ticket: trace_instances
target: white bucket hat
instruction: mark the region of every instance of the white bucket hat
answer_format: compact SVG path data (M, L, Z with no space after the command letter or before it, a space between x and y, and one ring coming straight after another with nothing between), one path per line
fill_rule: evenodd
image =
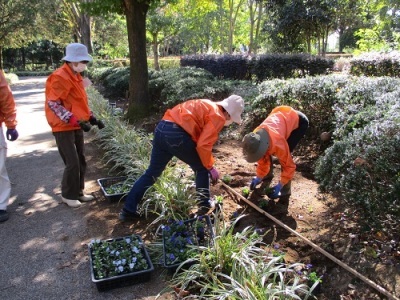
M87 48L85 45L78 43L72 43L66 46L66 54L62 59L62 60L71 62L92 61L92 57L88 54Z
M215 103L218 105L222 106L229 114L233 122L240 124L242 123L241 115L244 109L244 101L241 96L236 95L232 95L227 98L221 101Z

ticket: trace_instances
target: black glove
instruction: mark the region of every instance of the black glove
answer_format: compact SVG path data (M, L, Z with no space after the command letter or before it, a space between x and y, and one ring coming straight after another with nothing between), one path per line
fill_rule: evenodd
M89 119L90 124L93 125L98 125L98 121L92 114Z
M91 127L92 127L88 122L84 121L79 121L79 125L84 132L86 132L90 131Z
M89 121L91 125L97 125L99 129L103 129L105 126L102 120L97 120L97 118L96 118L92 115L91 117L90 115Z
M97 125L99 129L102 129L106 126L105 125L102 120L98 120L97 123Z

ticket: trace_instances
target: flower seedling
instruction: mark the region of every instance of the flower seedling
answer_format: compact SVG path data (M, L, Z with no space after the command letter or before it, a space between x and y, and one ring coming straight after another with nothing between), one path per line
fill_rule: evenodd
M310 273L308 277L308 280L313 283L317 282L322 283L322 281L321 277L318 276L316 272L315 273L314 271Z
M222 179L222 181L226 184L227 184L231 183L232 179L232 176L230 175L224 175Z
M250 189L248 187L244 187L243 189L242 187L242 194L245 198L249 198L248 197L250 193Z
M121 194L128 193L132 187L133 186L122 183L115 183L110 186L105 188L106 193L110 195Z
M272 193L273 192L273 188L271 187L266 187L265 190L265 194L268 195Z
M181 263L190 258L194 257L198 251L198 246L208 246L212 239L210 232L211 228L209 226L208 219L202 216L197 218L185 221L181 220L173 220L169 221L168 225L163 226L164 260L166 266L169 266Z
M223 204L223 196L219 195L217 196L215 196L215 203L218 204Z
M149 269L150 266L145 256L141 239L137 235L132 235L127 237L110 240L98 240L100 239L93 240L89 243L89 247L91 254L93 271L95 279L101 279L135 272Z
M268 204L269 201L262 198L262 199L259 200L258 206L261 208L265 208L269 205Z

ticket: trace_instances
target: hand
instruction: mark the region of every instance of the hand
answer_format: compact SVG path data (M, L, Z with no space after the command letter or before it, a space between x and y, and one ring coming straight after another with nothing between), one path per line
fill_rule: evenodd
M219 177L219 173L213 166L209 171L210 177L211 175L211 180L213 184L217 183L220 176Z
M280 192L283 186L280 182L278 184L273 187L271 192L267 195L269 198L274 199L278 198L280 196Z
M99 120L92 115L91 117L90 115L89 121L91 125L97 125L99 129L103 129L105 126L102 120Z
M19 135L16 129L7 129L6 134L7 140L11 141L15 141L18 137Z
M105 125L102 120L98 120L97 123L97 125L99 129L102 129L106 126Z
M91 127L92 127L88 122L84 121L81 121L80 120L79 125L84 132L86 132L90 131Z
M89 119L90 124L93 125L98 125L98 121L97 118L92 115L91 115Z
M261 183L262 179L258 177L254 177L252 180L251 184L250 185L250 190L254 190L259 183Z
M69 120L69 124L70 124L74 127L78 127L80 126L77 118L73 115L72 114Z

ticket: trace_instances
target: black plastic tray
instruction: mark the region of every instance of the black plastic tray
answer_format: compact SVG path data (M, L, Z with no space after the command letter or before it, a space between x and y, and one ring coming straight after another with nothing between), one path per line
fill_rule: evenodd
M92 282L96 284L97 289L101 292L116 288L124 287L143 282L150 280L151 274L154 270L154 267L147 251L142 241L141 237L136 235L140 242L141 246L141 250L148 264L149 268L145 270L137 271L130 273L118 275L107 278L100 279L96 279L95 276L93 262L93 257L92 248L88 245L91 276ZM103 240L100 242L111 241L116 241L131 237L132 236L127 236L111 239Z
M102 191L106 198L111 202L116 202L125 199L128 193L129 192L111 194L107 193L106 189L115 184L121 184L121 186L125 184L127 184L131 186L133 186L133 180L125 176L122 176L118 177L102 178L97 180L99 185L100 185Z

